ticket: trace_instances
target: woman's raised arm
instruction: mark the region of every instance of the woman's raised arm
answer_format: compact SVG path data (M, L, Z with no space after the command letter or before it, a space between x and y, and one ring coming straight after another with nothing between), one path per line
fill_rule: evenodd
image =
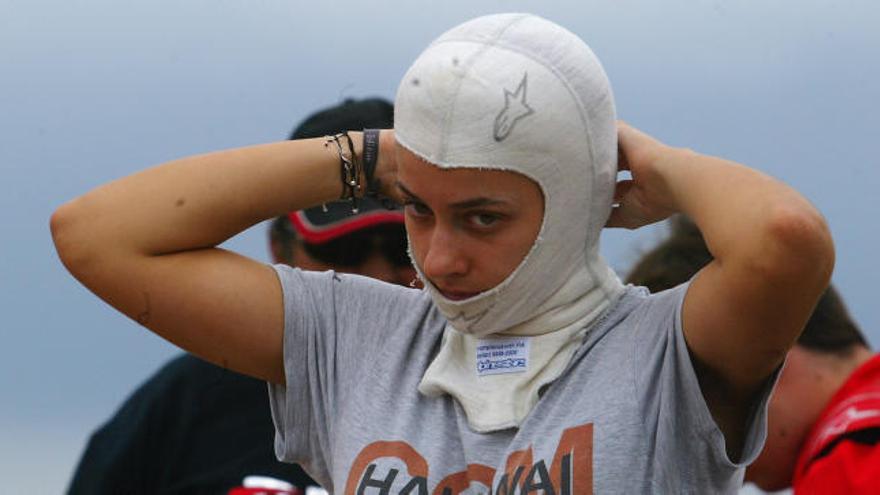
M325 146L325 139L309 139L246 147L176 160L100 186L56 209L51 219L51 231L61 261L80 282L112 306L173 343L216 364L279 384L284 382L282 359L283 308L280 284L271 267L217 247L220 243L262 220L341 197L340 161L335 146ZM360 147L360 133L351 133L354 142Z
M631 169L633 180L621 183L618 190L619 205L612 214L608 225L633 228L662 219L672 213L683 212L694 220L703 234L714 260L696 275L685 297L682 312L682 327L706 401L725 435L730 454L739 451L747 418L756 393L782 361L802 330L823 290L827 287L834 263L834 248L828 228L821 214L801 195L785 184L757 171L729 161L667 146L622 123L619 129L622 168Z

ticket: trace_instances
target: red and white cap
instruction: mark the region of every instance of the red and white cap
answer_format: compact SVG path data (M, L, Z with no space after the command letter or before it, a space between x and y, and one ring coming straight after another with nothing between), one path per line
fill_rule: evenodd
M347 201L339 201L320 206L297 211L289 213L289 218L293 226L301 238L309 244L319 244L331 241L345 235L374 226L385 224L404 224L404 216L402 210L398 208L390 209L375 199L365 197L358 201L359 212L354 214L351 210L351 204Z

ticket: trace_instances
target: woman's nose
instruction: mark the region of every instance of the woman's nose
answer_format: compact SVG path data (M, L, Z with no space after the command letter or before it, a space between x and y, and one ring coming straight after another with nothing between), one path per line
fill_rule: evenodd
M464 275L467 271L467 261L463 253L461 242L451 229L436 227L430 238L430 243L423 261L422 269L428 278L436 281L446 278Z

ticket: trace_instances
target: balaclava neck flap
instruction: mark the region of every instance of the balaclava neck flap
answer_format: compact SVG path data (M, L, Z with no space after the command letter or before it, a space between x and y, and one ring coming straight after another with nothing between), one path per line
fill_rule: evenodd
M433 165L443 168L501 169L522 174L539 184L544 200L544 220L535 243L520 265L500 285L464 301L447 300L415 264L428 292L449 323L441 351L428 370L420 388L426 394L449 392L464 406L471 426L483 430L519 424L524 414L507 414L479 419L481 405L467 406L487 390L518 404L527 412L537 400L538 389L561 374L587 327L620 292L622 284L598 254L598 236L610 212L616 175L617 142L614 106L610 86L601 65L587 45L574 34L542 18L523 14L500 14L473 19L441 35L415 61L399 85L395 113L395 133L398 143ZM479 344L479 337L500 338L511 335L528 336L532 341L529 371L492 376L492 383L477 376L477 364L465 362Z

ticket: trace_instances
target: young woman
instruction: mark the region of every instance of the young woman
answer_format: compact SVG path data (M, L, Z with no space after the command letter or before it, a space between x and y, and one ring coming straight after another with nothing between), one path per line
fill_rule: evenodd
M352 152L345 137L276 143L181 159L105 185L57 209L51 227L61 258L74 275L104 300L168 340L213 362L269 381L277 450L280 459L299 462L330 491L398 493L663 493L736 491L745 466L761 450L768 393L779 366L831 276L834 249L823 218L805 199L784 184L743 166L663 144L624 124L617 124L610 87L597 59L579 37L535 16L512 14L476 18L445 33L421 54L399 84L394 130L380 133L376 171L361 173L361 133L351 133ZM267 266L216 247L227 238L266 218L352 194L351 183L367 184L404 203L411 254L425 290L399 288L360 277ZM716 259L686 285L655 295L621 284L597 253L602 226L637 228L677 212L693 217ZM633 178L615 184L617 168L629 170ZM351 160L360 180L340 169Z

